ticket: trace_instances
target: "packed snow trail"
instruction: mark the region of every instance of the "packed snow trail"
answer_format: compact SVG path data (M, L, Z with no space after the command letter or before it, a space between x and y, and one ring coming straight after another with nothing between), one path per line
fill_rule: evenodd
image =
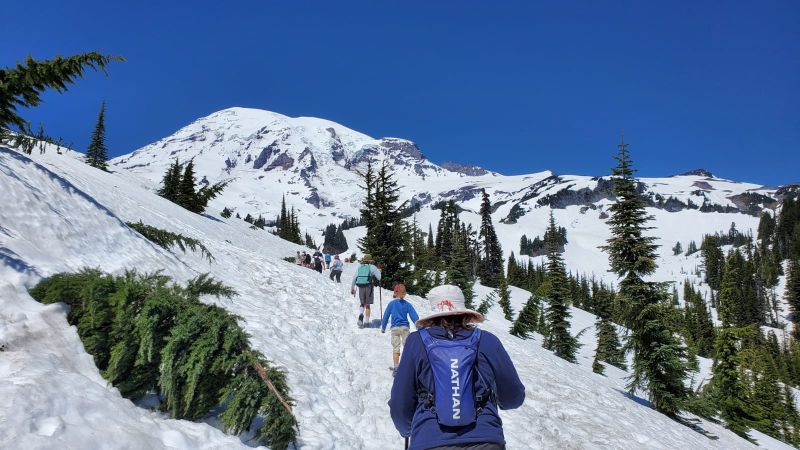
M348 291L355 264L347 264L340 285L317 273L281 260L296 253L297 247L239 220L193 214L155 195L127 174L99 172L68 155L35 155L31 158L0 148L0 242L0 346L0 377L13 381L0 386L0 448L49 448L60 446L127 448L234 448L250 438L228 436L207 425L169 419L133 405L105 383L58 305L39 305L24 291L42 277L91 265L116 274L130 267L145 271L162 270L180 282L207 271L239 292L232 300L213 301L240 317L254 347L286 370L299 424L298 449L401 449L403 442L390 421L387 404L392 380L390 339L377 328L357 329L358 304ZM751 444L723 429L704 422L703 427L720 438L713 441L628 398L614 377L599 377L582 365L569 364L541 348L541 341L517 339L508 335L508 325L495 306L483 327L499 336L514 361L528 392L522 408L501 412L509 449L538 448L726 448L752 448ZM199 239L216 258L212 264L196 254L164 251L127 228L122 222L138 221ZM410 295L409 299L422 316L427 309L423 300ZM380 317L377 297L372 322ZM384 308L392 296L383 291Z

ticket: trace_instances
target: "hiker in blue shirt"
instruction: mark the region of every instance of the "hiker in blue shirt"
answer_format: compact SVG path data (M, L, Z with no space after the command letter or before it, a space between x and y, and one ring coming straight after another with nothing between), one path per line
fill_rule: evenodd
M372 264L373 260L369 254L365 254L361 260L361 264L354 275L351 286L351 295L355 295L356 291L356 287L358 287L359 300L360 304L360 313L358 317L358 328L369 327L370 319L370 305L374 303L374 289L373 282L381 280L381 272L376 266Z
M398 283L394 288L394 299L388 304L383 316L381 324L381 332L384 333L388 322L391 316L391 341L393 352L393 361L392 374L395 375L400 357L402 345L403 347L409 334L409 317L414 324L419 318L416 311L413 306L404 299L407 294L404 284Z
M328 251L324 253L325 269L330 269L331 267L331 255Z
M482 315L466 308L463 294L457 286L446 285L434 288L427 295L432 313L416 322L418 330L408 337L394 380L389 401L390 412L394 425L401 435L410 439L410 450L473 448L484 450L501 450L506 447L499 410L520 407L525 399L525 389L508 354L497 337L490 333L476 328L476 324L484 320Z

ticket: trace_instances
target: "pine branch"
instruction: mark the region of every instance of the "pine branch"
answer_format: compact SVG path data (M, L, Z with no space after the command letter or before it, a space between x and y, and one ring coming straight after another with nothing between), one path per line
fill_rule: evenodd
M126 225L133 229L152 242L163 248L171 251L172 247L176 245L185 253L187 248L194 252L199 250L201 254L210 262L214 262L214 257L208 250L199 240L174 233L141 223L141 221L137 223L126 222Z

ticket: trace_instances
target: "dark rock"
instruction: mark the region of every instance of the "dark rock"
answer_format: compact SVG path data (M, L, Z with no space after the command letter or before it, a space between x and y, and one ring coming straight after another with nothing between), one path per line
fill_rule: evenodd
M714 178L714 175L712 173L705 169L700 168L694 170L683 173L676 175L672 175L675 176L701 176L709 178Z
M277 141L275 141L263 149L255 160L253 166L254 169L261 169L267 162L270 157L275 154L279 151L279 146Z
M469 176L480 176L488 174L490 172L483 168L476 165L466 165L453 162L445 162L440 165L441 167L452 172L459 173Z
M287 170L294 166L294 159L285 153L281 153L267 166L266 170L269 171L277 168L281 168Z

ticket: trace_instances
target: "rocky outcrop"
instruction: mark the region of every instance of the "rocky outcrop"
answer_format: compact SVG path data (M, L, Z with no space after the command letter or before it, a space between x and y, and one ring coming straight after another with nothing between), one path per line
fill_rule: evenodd
M469 176L480 176L485 175L490 173L489 171L479 166L475 165L469 165L461 164L453 162L445 162L440 165L441 167L452 172L458 173Z
M710 178L714 178L714 176L711 172L707 170L702 168L699 168L694 170L683 173L676 175L672 175L675 176L700 176Z

